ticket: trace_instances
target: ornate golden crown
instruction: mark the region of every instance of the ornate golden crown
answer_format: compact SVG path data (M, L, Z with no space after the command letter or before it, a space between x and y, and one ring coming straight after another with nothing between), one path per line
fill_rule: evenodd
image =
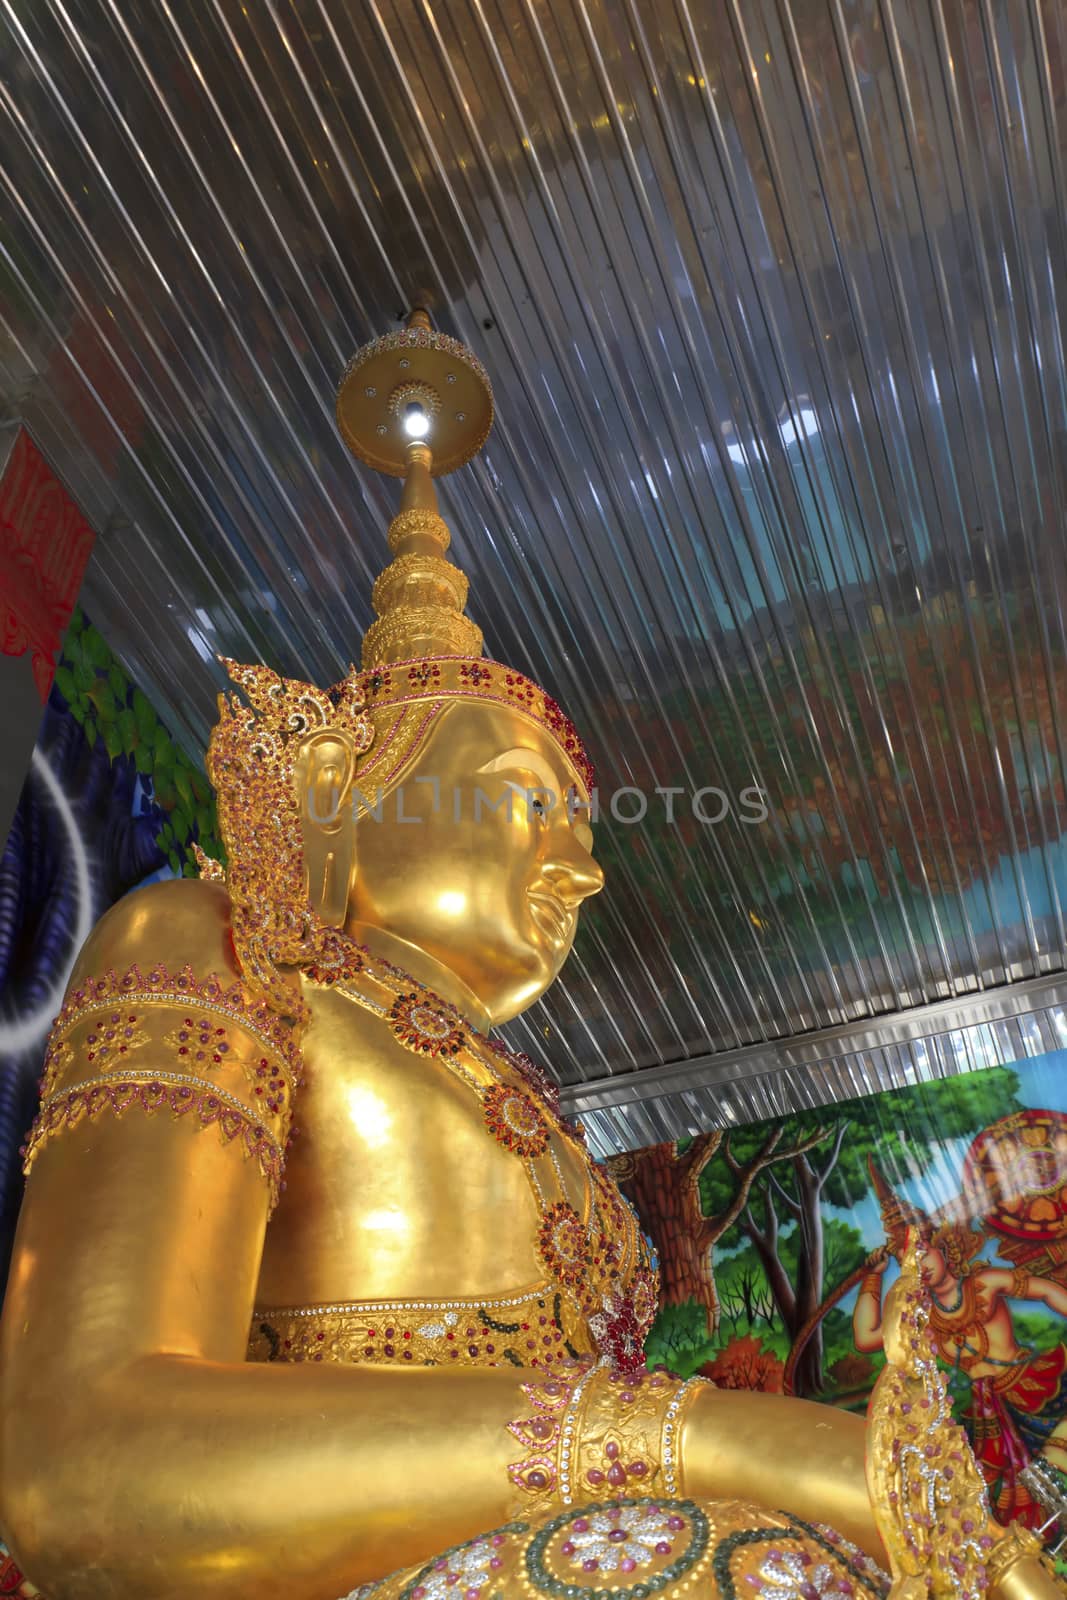
M933 1218L920 1207L897 1194L874 1163L873 1158L868 1158L868 1165L876 1195L880 1203L883 1226L892 1252L902 1260L908 1236L919 1237L942 1253L954 1275L960 1277L975 1269L974 1259L982 1248L985 1236L981 1230L975 1228L969 1217L952 1214L946 1209Z
M439 511L432 477L462 465L482 446L491 426L494 405L487 375L470 350L433 330L424 311L414 312L407 328L362 348L348 365L338 394L337 413L341 434L360 460L405 479L400 507L387 535L394 558L375 583L371 598L377 615L363 641L362 664L327 693L300 681L282 679L265 667L223 663L248 702L223 694L208 754L208 772L217 791L220 835L226 845L234 943L245 979L277 1009L292 1015L302 1005L278 969L287 965L327 972L345 959L337 933L321 924L308 898L294 768L299 749L316 730L341 729L352 739L358 759L358 784L385 793L401 781L439 717L456 699L508 705L553 737L588 796L594 787L594 771L576 729L554 700L523 674L483 657L482 631L464 614L469 581L445 556L451 535ZM219 865L203 861L201 875L219 877ZM436 456L422 437L432 426Z
M588 793L595 775L576 728L554 700L524 675L482 656L482 631L464 614L468 591L468 578L445 557L451 535L440 513L432 478L468 461L486 440L493 416L492 393L483 367L466 347L432 330L425 312L415 311L408 328L364 347L348 365L338 394L337 411L341 433L360 460L405 478L400 507L387 536L395 558L375 582L371 598L377 617L364 638L359 688L371 708L377 733L373 753L361 767L361 777L385 791L400 778L436 718L452 699L472 699L509 705L546 730L561 748ZM434 451L419 437L404 439L404 421L411 413L434 434Z

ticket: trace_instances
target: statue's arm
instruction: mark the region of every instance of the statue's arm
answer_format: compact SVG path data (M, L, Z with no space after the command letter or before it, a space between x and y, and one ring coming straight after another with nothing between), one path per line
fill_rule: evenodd
M828 1524L884 1564L884 1548L873 1517L865 1477L866 1426L863 1418L831 1407L784 1396L708 1387L700 1390L689 1412L682 1440L687 1493L743 1500L771 1509L786 1510L806 1521Z
M278 1586L327 1598L505 1519L514 1492L505 1470L517 1451L505 1422L521 1414L520 1375L511 1371L362 1370L333 1365L258 1366L243 1361L269 1205L269 1183L239 1134L228 1141L193 1115L107 1107L62 1128L40 1145L29 1177L0 1336L0 1525L33 1580L52 1597L260 1597ZM108 916L93 935L74 978L126 968L132 950L145 974L165 946L170 969L189 961L201 974L232 966L223 905L215 888L191 883L141 891ZM88 1057L85 1026L52 1087L58 1104L73 1085L106 1076ZM174 1070L169 1046L139 1064ZM152 1007L132 1003L115 1014L144 1016Z

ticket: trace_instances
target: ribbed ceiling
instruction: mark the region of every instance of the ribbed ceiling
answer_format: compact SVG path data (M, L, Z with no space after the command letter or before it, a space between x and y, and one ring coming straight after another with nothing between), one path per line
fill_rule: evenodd
M4 392L103 531L86 585L85 606L189 746L204 747L219 679L214 650L327 683L357 654L396 487L355 466L335 434L332 392L348 355L427 295L442 326L474 347L494 376L499 420L481 460L445 483L444 495L489 651L543 681L587 732L605 794L626 784L652 797L644 823L600 828L610 887L587 917L564 982L516 1031L568 1084L706 1056L1065 968L1065 370L1063 340L1067 12L1059 0L701 0L348 0L199 0L191 6L112 0L0 0L0 355ZM720 826L694 822L687 796L708 784L734 797ZM742 824L741 791L766 790L768 820ZM683 789L671 827L656 787Z

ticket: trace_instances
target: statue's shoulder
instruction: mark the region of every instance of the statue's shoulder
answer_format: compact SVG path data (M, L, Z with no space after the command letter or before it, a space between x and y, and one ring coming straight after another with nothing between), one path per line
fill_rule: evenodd
M99 920L79 954L71 979L72 988L85 979L101 976L110 969L120 973L136 963L143 971L159 963L175 971L189 965L197 976L233 979L240 976L230 929L230 901L222 883L183 878L161 881L128 893Z

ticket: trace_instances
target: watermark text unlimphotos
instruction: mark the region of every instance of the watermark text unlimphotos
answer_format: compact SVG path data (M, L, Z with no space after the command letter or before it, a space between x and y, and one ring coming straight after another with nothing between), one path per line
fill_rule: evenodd
M357 818L419 825L431 817L446 814L457 824L502 817L507 821L555 818L564 808L569 822L597 823L605 814L622 826L663 823L671 827L690 817L702 826L717 826L731 820L746 825L758 825L769 819L768 794L757 786L747 786L734 795L720 787L657 786L650 791L627 785L608 792L595 789L587 801L573 787L560 794L547 787L524 787L510 782L492 794L480 786L445 788L437 777L419 776L412 783L421 787L413 794L406 784L386 793L379 788L370 796L355 788L350 796L354 814ZM308 800L310 821L326 827L337 821L337 808L324 810L312 792Z

